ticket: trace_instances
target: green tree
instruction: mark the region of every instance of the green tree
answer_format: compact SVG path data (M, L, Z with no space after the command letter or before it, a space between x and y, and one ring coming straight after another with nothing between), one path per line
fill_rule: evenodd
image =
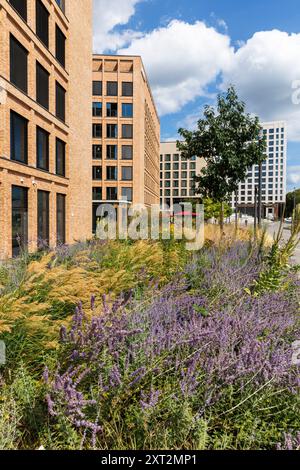
M223 214L225 218L231 216L233 212L229 204L225 203L222 209L222 204L219 202L215 202L211 199L209 198L204 200L204 207L205 215L204 213L205 220L207 220L212 218L219 219L221 214L221 210L223 209Z
M300 189L298 189L294 191L288 193L286 197L286 217L290 217L293 215L293 211L296 205L300 204Z
M189 159L196 155L205 159L206 165L201 174L196 177L196 192L205 199L209 198L216 202L221 203L220 220L221 231L223 230L224 216L224 204L238 188L238 184L246 179L247 172L254 164L258 164L265 160L266 143L261 134L262 129L258 117L253 117L245 111L246 106L244 102L240 101L234 87L230 87L226 93L218 95L217 108L205 106L204 117L198 121L197 130L191 131L181 128L178 133L184 138L183 142L177 141L178 148L182 153L183 157Z

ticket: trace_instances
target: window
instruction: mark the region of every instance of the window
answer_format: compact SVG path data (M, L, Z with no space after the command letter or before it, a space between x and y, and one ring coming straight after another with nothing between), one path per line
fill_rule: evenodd
M133 116L133 104L127 103L123 103L122 106L122 117L125 118L132 118Z
M110 160L117 160L118 149L116 145L107 145L107 147L106 158Z
M48 49L49 43L49 13L45 6L44 5L41 0L36 0L36 34Z
M93 96L102 96L102 81L93 81Z
M133 82L122 82L122 96L127 96L132 97L133 95Z
M25 164L29 163L28 162L28 121L24 118L15 112L11 111L11 122L10 137L11 159Z
M37 136L36 134L37 142L36 146L37 150L37 168L44 170L49 171L49 133L39 127L37 127Z
M28 189L23 187L12 186L12 249L12 253L14 257L19 255L21 251L27 248L28 242Z
M125 160L132 160L133 158L133 146L129 145L123 145L122 148L122 159Z
M56 173L57 175L65 177L65 161L66 145L63 141L57 138L56 139Z
M64 67L65 67L65 50L66 38L65 36L59 27L56 24L56 58L60 64Z
M66 92L64 88L57 82L56 83L56 116L63 121L65 121L65 98Z
M9 0L10 3L24 20L27 21L27 0Z
M111 166L107 166L106 169L106 179L109 181L117 181L117 167Z
M93 187L92 190L92 197L93 201L101 201L102 199L102 188L100 187Z
M67 243L66 242L66 196L62 194L57 194L56 203L56 211L57 233L57 243L58 245Z
M117 124L107 124L107 138L117 138Z
M102 117L102 103L98 102L93 102L92 109L93 118L94 117Z
M37 224L38 246L40 248L44 248L45 246L49 246L49 192L38 190L37 213Z
M133 189L131 188L127 188L123 187L122 190L122 200L127 200L125 201L132 202L133 200Z
M28 80L27 76L28 70L28 51L10 34L10 81L16 86L24 92L27 93L28 85Z
M131 167L122 167L122 180L125 181L132 181L133 175L133 168Z
M93 158L94 160L98 160L102 159L102 145L93 145Z
M102 138L102 124L93 124L92 127L92 134L93 138L99 139Z
M49 109L49 74L37 61L36 66L36 98L37 102L43 106L44 108Z
M65 0L56 0L56 2L63 12L65 13Z
M118 82L112 81L108 81L107 84L107 96L118 96Z
M100 166L93 166L92 173L93 180L102 180L102 167Z
M106 197L107 201L112 201L117 200L118 196L117 192L117 188L115 187L107 187L106 192Z
M133 137L133 126L130 124L122 124L122 138L128 139L132 139Z
M187 180L182 180L181 185L183 188L187 188Z
M179 169L179 163L173 163L173 170L174 170L178 171Z
M117 117L118 115L118 107L117 103L107 103L107 117Z

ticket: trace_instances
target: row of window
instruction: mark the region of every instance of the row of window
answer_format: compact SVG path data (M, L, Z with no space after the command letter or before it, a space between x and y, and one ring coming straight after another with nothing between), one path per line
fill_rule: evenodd
M14 36L10 35L10 81L27 95L28 92L28 52L18 40ZM50 73L36 60L36 101L45 108L49 110L49 81ZM57 81L55 82L56 110L55 108L56 115L60 120L65 121L65 113L66 91Z
M118 137L118 125L116 124L107 124L106 127L106 138L115 139L119 138ZM132 139L133 137L133 125L129 124L122 124L122 129L121 138L126 139ZM102 131L102 124L94 123L92 126L92 134L93 138L97 139L101 139L103 134Z
M118 158L118 146L116 145L106 145L106 159L111 160L117 160ZM122 145L121 156L122 160L132 160L133 158L133 146L129 145ZM94 160L101 160L103 156L102 145L93 145L92 155Z
M11 159L24 164L28 164L28 120L11 110L10 121L10 135ZM45 130L38 126L36 126L36 168L46 171L49 171L49 138L50 134ZM56 174L60 176L65 176L66 147L66 143L56 137Z
M12 186L12 248L13 256L18 256L21 250L27 249L28 245L28 222L29 216L28 209L28 188L16 186ZM50 234L50 213L49 209L50 193L46 191L37 190L37 227L38 245L41 247L49 246ZM56 194L56 228L57 244L65 244L66 240L66 196L62 194Z
M177 180L172 182L172 187L176 188L178 188L180 186L184 188L188 187L188 181L186 180L182 180L179 185L179 180ZM168 188L170 188L171 186L171 181L165 181L164 185L162 181L160 183L160 187L163 188L163 187ZM193 180L191 183L193 184Z
M106 96L118 96L119 87L118 86L118 82L116 81L107 81L106 84ZM132 97L133 95L133 82L122 82L122 96L125 97ZM93 81L92 92L93 92L93 96L102 96L103 94L103 86L102 81Z
M121 189L121 199L125 201L132 202L133 200L133 188L123 187ZM118 200L118 188L114 187L107 187L106 190L106 200L110 201L117 200ZM103 192L102 187L93 187L92 191L92 195L93 201L103 201Z
M179 191L178 189L174 189L172 192L172 196L175 197L181 197L194 196L195 194L195 193L194 189L190 189L188 193L188 191L187 189L183 189ZM166 197L170 197L171 195L171 191L170 189L166 189L165 191L164 189L164 196ZM162 196L163 196L163 192L161 189L160 194Z
M106 169L106 180L109 181L118 181L118 168L115 166L107 166ZM133 167L129 166L125 166L121 168L121 180L124 181L132 181L133 177ZM92 171L92 177L94 181L101 180L102 182L102 167L100 166L93 166Z
M173 169L173 170L177 171L181 168L182 171L188 170L188 168L192 170L196 170L196 163L194 162L190 162L189 164L186 162L182 162L180 166L179 163L173 163L172 167ZM160 164L160 170L170 171L171 169L171 164L169 163L165 163L163 167L163 164Z
M41 0L36 0L36 34L37 36L48 49L49 47L49 18L50 14L44 4ZM58 61L65 68L65 63L66 37L56 23L55 28L55 56ZM27 20L27 0L9 0L12 5L15 9L26 22ZM59 6L64 9L64 0L56 0Z
M118 117L118 104L116 103L107 103L106 106L106 117ZM133 116L133 104L131 103L122 103L122 112L121 117L124 118L132 118ZM92 110L93 116L94 117L102 117L103 113L102 112L102 103L100 102L93 102Z
M181 154L173 154L171 157L171 154L167 154L163 155L161 153L160 157L160 161L163 162L163 161L167 162L171 162L171 158L174 162L178 162L180 159ZM196 160L196 156L192 156L194 157L191 157L190 161L195 162ZM182 159L184 158L182 157L181 157Z

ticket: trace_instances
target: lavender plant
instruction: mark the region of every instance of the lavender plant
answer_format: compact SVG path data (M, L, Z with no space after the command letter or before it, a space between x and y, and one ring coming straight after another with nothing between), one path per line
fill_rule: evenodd
M249 296L243 289L260 273L261 265L256 252L245 244L238 244L224 251L211 248L183 274L165 287L152 293L153 297L142 303L126 296L113 303L104 297L102 306L96 306L95 298L91 298L91 307L94 312L92 320L87 319L81 305L77 309L70 329L61 329L61 347L58 367L52 372L44 371L49 415L53 427L63 416L80 437L82 447L105 448L207 448L234 447L268 448L275 447L283 431L299 426L297 414L290 411L299 407L300 369L292 363L292 342L299 338L299 303L297 297L299 285L294 281L295 291L266 292L258 297ZM269 429L270 410L284 419ZM246 437L242 431L244 421L247 416L250 429ZM222 422L230 431L224 441ZM288 414L282 405L288 401L290 408ZM255 417L249 412L253 407Z

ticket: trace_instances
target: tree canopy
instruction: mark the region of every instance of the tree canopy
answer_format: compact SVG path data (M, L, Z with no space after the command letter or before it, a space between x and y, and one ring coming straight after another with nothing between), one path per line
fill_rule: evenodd
M209 198L216 202L229 200L230 196L238 189L239 183L246 179L247 173L252 166L265 160L266 142L262 135L262 129L258 117L253 117L245 111L246 107L245 103L239 99L235 89L231 86L226 93L218 96L216 108L207 105L204 109L204 117L199 119L196 131L191 131L181 128L178 133L184 138L176 143L184 158L189 159L195 155L205 159L206 165L201 174L196 177L196 192L204 198Z

